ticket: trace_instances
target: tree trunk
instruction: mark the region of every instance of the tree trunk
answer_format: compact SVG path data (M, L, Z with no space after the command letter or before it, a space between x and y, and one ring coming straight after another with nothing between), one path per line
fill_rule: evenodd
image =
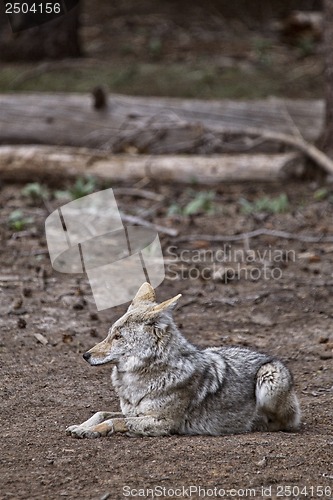
M79 25L79 4L65 14L41 25L13 33L6 15L0 15L0 60L5 61L36 61L44 59L58 59L72 57L77 57L82 56L78 31ZM3 6L0 6L0 10L3 11Z
M325 67L326 102L325 122L323 132L318 143L319 147L329 156L333 159L333 0L324 0L324 45Z

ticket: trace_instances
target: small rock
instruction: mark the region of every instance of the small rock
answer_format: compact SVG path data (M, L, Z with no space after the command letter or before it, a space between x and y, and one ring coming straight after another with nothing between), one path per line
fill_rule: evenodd
M269 317L264 314L260 313L256 313L258 314L253 314L250 318L250 319L252 322L261 326L273 326L274 324L274 323Z
M73 336L70 334L63 334L62 339L63 342L67 344L72 343L73 341Z
M260 467L265 467L267 464L267 459L264 455L263 459L257 462L256 465Z
M328 360L333 358L333 353L328 352L324 352L319 355L319 358L322 360Z
M32 289L28 287L23 287L22 293L24 297L31 297L32 295Z
M21 309L23 302L23 300L20 296L19 298L15 299L12 305L12 309L15 310Z
M98 337L98 336L97 332L95 328L91 328L90 331L90 335L94 338Z
M74 310L83 310L86 304L86 301L84 299L80 299L75 302L74 302L73 306L72 306Z
M44 345L44 346L48 344L48 341L46 337L39 333L35 333L37 334L34 334L34 336L37 340L39 342Z
M65 305L70 307L76 310L81 310L85 308L86 303L85 299L76 295L75 296L71 295L66 295L62 297L62 301Z
M25 319L21 317L19 319L18 317L17 323L17 327L21 329L22 329L26 328L26 324L27 324Z

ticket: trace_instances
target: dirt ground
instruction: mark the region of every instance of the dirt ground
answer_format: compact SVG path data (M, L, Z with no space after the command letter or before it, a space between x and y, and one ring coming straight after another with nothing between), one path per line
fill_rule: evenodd
M119 404L110 384L110 365L92 368L82 358L82 353L104 337L110 324L125 311L126 305L97 313L87 280L83 277L59 274L51 268L44 235L44 221L48 213L43 203L32 204L23 197L19 186L2 185L0 193L1 217L0 306L1 398L2 442L0 458L1 468L0 499L84 499L153 498L210 498L214 493L224 498L287 498L290 485L293 498L333 498L332 358L333 350L332 307L333 278L332 274L333 242L308 243L266 236L230 244L229 250L220 243L208 243L199 235L232 235L260 228L288 231L296 235L333 235L333 209L331 189L321 193L313 182L283 185L289 200L287 212L273 215L266 212L242 213L240 199L257 200L265 195L275 197L281 194L283 186L237 185L217 185L213 206L214 214L203 213L190 217L168 214L168 208L175 199L180 207L197 195L182 186L148 185L144 187L165 197L155 209L149 220L180 230L178 238L198 234L197 240L188 242L160 234L166 262L167 279L156 291L161 300L181 292L183 297L174 318L188 339L201 346L238 344L253 347L281 357L293 371L303 413L303 424L299 433L259 433L213 437L200 436L196 437L130 438L123 436L93 440L76 440L65 435L66 426L84 421L96 411L103 409L117 410ZM118 205L129 213L152 208L153 201L118 195ZM8 226L8 216L19 208L27 219L26 227L17 232ZM58 201L50 200L47 209L56 208ZM245 256L255 255L251 262L245 261ZM227 257L222 264L222 250ZM147 493L143 488L156 489Z

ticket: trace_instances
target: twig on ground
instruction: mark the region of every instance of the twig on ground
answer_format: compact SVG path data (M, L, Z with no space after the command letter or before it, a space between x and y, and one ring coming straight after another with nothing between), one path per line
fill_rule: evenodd
M261 228L256 230L235 235L222 235L214 236L216 235L193 234L179 237L175 242L180 242L200 240L215 242L221 242L240 241L261 236L270 236L278 238L294 240L309 243L333 243L333 236L316 235L299 235L283 231Z
M197 298L192 298L187 301L187 302L179 304L177 308L178 310L181 309L182 309L194 303L197 303Z
M24 256L33 256L44 255L49 254L49 253L48 249L35 249L28 251L24 251L19 255Z
M47 198L43 196L42 200L46 210L49 213L47 214L51 214L53 211L54 210L51 204Z
M163 203L159 202L156 203L148 208L138 210L137 214L138 216L143 218L150 217L156 214L156 213L159 209L163 207Z
M136 224L147 227L151 228L161 233L166 234L173 237L178 236L179 232L179 231L174 229L165 227L158 224L155 224L139 217L138 216L128 215L121 213L121 216L122 220L128 223L132 224Z
M44 291L46 289L47 281L47 273L45 268L43 267L42 266L38 273L39 288Z
M270 292L261 292L257 294L253 295L240 296L231 298L221 297L217 298L213 298L208 301L199 302L202 304L215 303L223 304L231 306L245 302L257 302L257 301L270 295Z
M13 240L21 238L27 238L32 236L36 236L37 232L35 228L34 228L30 230L18 231L13 233L11 237Z
M113 190L115 195L125 196L129 196L145 198L149 200L156 201L162 202L165 198L163 195L158 194L151 191L135 188L114 188Z

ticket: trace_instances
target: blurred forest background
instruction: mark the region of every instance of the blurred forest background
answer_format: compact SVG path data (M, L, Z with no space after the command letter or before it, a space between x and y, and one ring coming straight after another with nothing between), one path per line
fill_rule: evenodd
M206 99L219 98L263 98L271 95L295 98L323 98L324 86L322 46L322 2L318 0L292 0L284 3L279 0L232 1L212 0L206 2L183 0L124 0L120 2L109 0L96 0L92 2L83 1L68 14L42 26L12 34L8 20L2 10L0 18L0 92L15 91L68 91L89 92L95 85L106 85L111 92L136 95L194 97Z

